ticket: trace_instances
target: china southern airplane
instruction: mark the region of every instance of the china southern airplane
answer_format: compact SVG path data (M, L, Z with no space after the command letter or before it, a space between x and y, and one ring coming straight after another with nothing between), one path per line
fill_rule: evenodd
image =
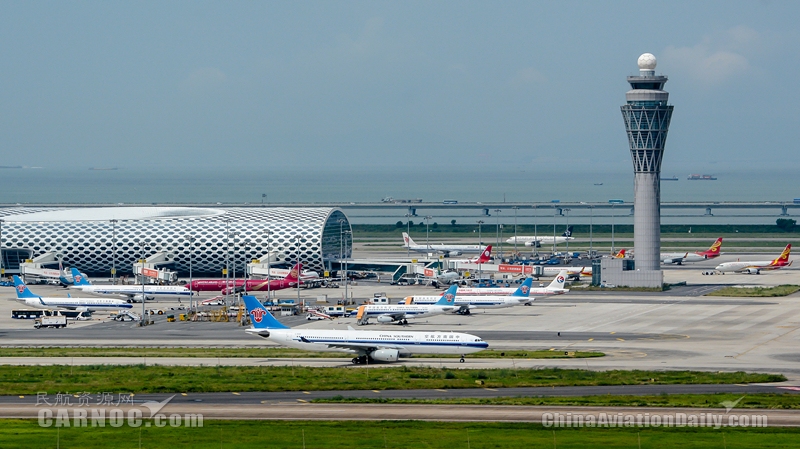
M140 285L94 285L89 282L85 275L81 274L76 268L72 268L73 284L68 287L71 289L76 289L88 293L104 295L110 295L123 296L127 297L127 302L134 302L141 301L143 292L146 299L151 300L155 296L167 295L168 296L190 296L193 292L182 286L158 285L145 285L144 288Z
M456 310L457 308L454 303L457 289L457 285L452 285L444 294L438 297L430 304L423 305L415 304L391 304L387 305L373 304L367 304L360 306L357 310L357 321L359 325L367 324L370 317L375 317L379 323L387 323L408 324L408 319L412 319L442 314Z
M773 260L759 261L739 261L722 263L715 268L718 272L724 273L727 272L735 272L747 274L760 274L761 271L768 271L777 270L791 265L793 261L789 261L789 257L791 249L791 244L788 244L782 252L779 257Z
M246 332L268 339L276 344L304 350L326 352L337 351L354 353L353 364L369 363L373 361L396 362L400 358L419 353L430 354L460 354L462 364L465 355L486 349L489 345L478 336L463 333L430 331L360 331L348 326L348 330L292 329L279 322L254 296L244 295L243 299L252 323L251 327Z
M424 253L442 253L445 257L456 256L467 253L479 253L483 252L484 248L482 245L446 245L442 243L438 244L422 245L417 244L412 240L408 234L404 232L402 234L404 241L404 246L412 251Z
M469 314L471 309L485 309L504 308L511 307L527 303L536 299L529 296L533 278L527 278L519 288L515 289L511 294L493 295L489 294L485 295L460 295L461 289L457 289L453 286L441 296L410 296L405 298L405 303L410 304L429 305L438 302L448 294L455 293L455 305L458 306L451 311L460 314Z
M668 264L674 264L681 265L686 262L697 262L718 257L721 253L720 251L723 238L721 236L713 243L709 249L705 251L674 253L662 253L661 256L663 263Z
M52 308L57 308L80 311L90 311L120 309L129 309L133 306L120 299L100 298L83 298L67 296L66 298L42 297L31 292L24 283L18 276L14 275L13 278L18 300L28 306L47 309Z

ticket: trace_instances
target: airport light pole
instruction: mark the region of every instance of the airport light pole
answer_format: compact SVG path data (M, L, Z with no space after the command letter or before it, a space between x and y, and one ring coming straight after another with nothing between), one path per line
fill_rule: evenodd
M240 234L237 232L231 232L230 237L232 238L233 246L233 250L231 253L231 263L233 283L232 285L233 291L233 298L236 299L237 297L236 274L236 260L235 256L236 250L236 236Z
M426 224L426 251L429 255L431 253L430 249L429 240L429 220L433 217L428 215L429 216L425 216Z
M226 227L225 233L226 241L225 266L225 305L228 307L229 303L228 296L229 298L230 278L230 235L229 231L231 219L225 219Z
M248 259L247 255L249 250L250 240L246 238L243 242L245 250L244 253L244 260L245 260L243 280L243 294L247 296L247 283L249 276L249 272L248 268L249 266Z
M268 294L267 297L270 302L271 300L271 278L270 274L271 264L271 257L270 238L272 231L266 230L261 233L267 236L267 278L267 290Z
M347 220L343 219L338 219L338 222L340 225L340 277L341 281L344 281L343 262L342 260L343 256L343 249L342 251L343 245L343 223Z
M590 213L590 258L593 258L594 255L593 248L593 205L589 205Z
M300 262L300 249L301 235L297 234L296 237L296 255L298 268L297 277L297 304L300 305L300 286L301 282L300 282L302 270L302 266L299 266Z
M145 286L144 265L145 259L144 252L144 248L147 242L143 240L139 243L141 254L140 265L141 263L140 272L140 276L142 288L142 298L141 296L142 304L142 317L140 322L140 326L144 326L146 317L146 305Z
M554 204L554 210L553 219L554 217L553 226L553 256L555 256L556 250L556 212L557 208Z
M345 300L346 304L349 300L348 295L348 285L349 277L347 276L348 264L348 250L347 239L345 239L345 255L344 253L345 261ZM352 235L352 231L348 230L344 231L344 235Z
M477 223L479 227L478 232L479 230L479 246L482 246L481 230L481 226L485 222L481 220L477 220ZM479 264L479 281L482 277L482 264Z
M112 285L116 285L116 269L115 265L116 245L116 239L115 228L118 221L117 219L111 219L110 221L112 225L112 267L111 271L112 277Z
M534 240L533 242L534 254L538 256L538 236L537 232L538 218L538 207L539 206L535 205L533 206L534 210Z
M566 212L566 223L567 231L569 228L569 213L571 210L570 208L567 208L563 209L563 212ZM566 251L569 256L569 235L565 237L566 247Z
M185 238L189 243L189 279L190 301L190 308L189 306L190 314L194 309L192 283L192 278L193 274L192 270L193 244L196 238L190 234L185 236Z
M500 246L499 231L500 233L499 213L502 211L499 209L494 209L493 211L495 212L497 225L496 226L496 245L498 249L499 254L501 258L501 260L503 255Z
M517 214L519 207L515 206L511 208L514 209L514 250L515 256L517 253Z

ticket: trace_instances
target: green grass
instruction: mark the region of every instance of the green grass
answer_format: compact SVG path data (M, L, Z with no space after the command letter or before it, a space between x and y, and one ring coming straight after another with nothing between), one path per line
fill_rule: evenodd
M259 367L203 366L193 367L96 365L89 366L0 366L0 395L25 395L40 392L54 393L101 392L146 393L161 392L224 392L269 391L425 389L437 388L514 387L590 385L694 384L725 384L775 382L786 380L783 375L747 373L717 373L686 371L615 371L564 370L556 368L532 369L498 369L490 370L429 368L408 366L356 368L317 368L292 366Z
M256 420L226 421L205 420L202 428L163 427L130 428L127 424L117 428L41 428L35 420L8 419L0 421L0 444L4 448L147 448L272 449L327 448L331 449L366 448L404 449L411 448L447 449L455 448L476 449L500 448L519 449L542 448L666 448L679 447L688 449L719 448L733 449L746 448L796 448L800 439L800 429L779 427L754 429L728 428L564 428L554 429L531 423L503 423L396 421L355 422L351 421L265 421Z
M743 394L720 393L718 394L686 394L636 395L603 395L572 397L515 397L481 398L431 399L411 399L367 398L340 396L316 400L311 401L317 403L369 403L392 404L440 404L536 406L543 405L566 406L653 407L676 407L721 408L721 401L737 401ZM737 404L735 408L780 409L800 409L800 398L797 394L786 393L782 394L760 394L744 395L744 399Z
M5 347L0 349L0 357L154 357L253 358L352 358L352 354L341 352L317 352L305 351L289 348L270 347L248 348L220 348L174 347L152 348L108 347ZM532 359L581 358L603 357L605 353L593 351L579 351L566 354L562 351L537 350L533 351L515 350L508 351L492 350L485 350L470 355L470 358L509 358ZM432 355L418 354L415 358L459 358L461 355Z
M794 285L779 285L781 286L769 287L726 287L707 294L707 296L749 297L773 297L786 296L794 293L800 290L800 286Z

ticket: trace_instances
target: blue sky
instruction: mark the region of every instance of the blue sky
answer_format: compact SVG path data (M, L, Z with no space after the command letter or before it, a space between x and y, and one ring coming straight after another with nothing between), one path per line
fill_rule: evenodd
M647 51L658 57L657 72L671 77L666 86L675 109L663 166L664 174L798 167L797 75L800 58L799 3L786 1L721 2L717 1L511 2L424 1L382 2L19 2L0 2L0 142L4 165L34 165L67 167L161 165L169 167L314 167L328 170L352 164L369 169L423 167L454 170L477 167L536 170L630 170L631 166L619 105L624 104L625 76L637 73L636 58Z

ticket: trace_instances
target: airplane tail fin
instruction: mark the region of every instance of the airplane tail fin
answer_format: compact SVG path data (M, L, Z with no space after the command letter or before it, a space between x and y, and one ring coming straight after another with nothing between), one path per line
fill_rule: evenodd
M721 237L715 241L705 253L705 256L709 257L710 256L715 257L713 256L717 256L720 254L721 246L723 238Z
M562 236L567 237L571 237L572 235L573 230L573 226L568 226L567 230L562 234Z
M38 295L33 294L27 287L25 283L18 276L14 275L13 277L14 285L16 290L17 298L21 299L28 298L38 298Z
M789 259L791 248L791 244L787 244L787 245L779 257L772 261L771 265L776 266L784 266L789 264Z
M73 284L77 286L87 285L91 285L91 283L86 278L83 274L82 275L78 269L73 267L71 271L73 278Z
M446 290L435 304L439 306L446 306L455 304L455 298L457 294L457 288L458 288L457 284L453 284Z
M493 245L488 245L483 251L480 256L476 259L475 263L481 264L489 261L491 256L492 246Z
M407 233L403 232L402 234L404 242L404 246L407 247L416 246L415 242L413 240Z
M533 279L532 277L527 277L523 283L515 292L511 294L511 296L520 297L529 297L530 291L532 285Z
M558 291L564 289L565 282L568 272L567 270L561 270L553 280L546 288L546 290Z
M618 253L613 256L614 258L623 259L625 258L626 250L627 249L621 249Z
M249 295L243 295L242 297L252 322L254 328L259 329L288 329L288 327L276 320L272 314L258 301L256 297Z
M302 263L298 263L292 268L285 278L286 281L298 281L301 275L302 271Z

